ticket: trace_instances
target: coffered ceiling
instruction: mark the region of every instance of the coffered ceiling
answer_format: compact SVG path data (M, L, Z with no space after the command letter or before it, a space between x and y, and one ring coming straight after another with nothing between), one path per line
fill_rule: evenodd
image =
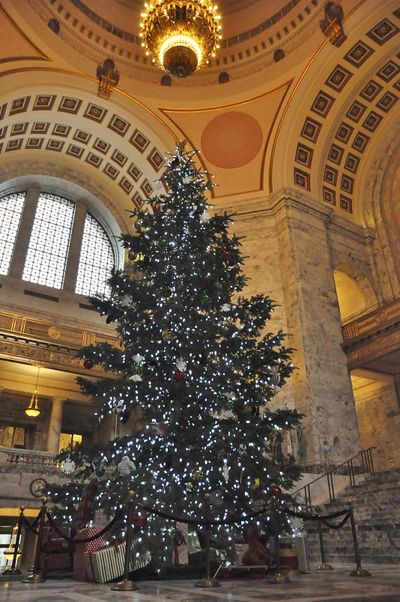
M324 35L319 24L324 17L324 3L320 0L226 0L219 3L223 21L223 45L212 65L186 80L162 80L164 73L150 64L137 41L140 1L131 0L0 0L1 39L0 44L0 176L11 173L15 162L27 169L33 164L63 165L97 184L121 212L136 205L155 190L164 154L173 148L176 140L184 138L200 151L200 161L215 177L214 203L221 207L235 200L266 196L284 187L294 188L345 217L363 224L365 220L363 205L370 167L378 161L399 126L400 10L395 0L342 0L344 42L337 48ZM96 69L107 58L112 58L121 76L109 100L97 97Z

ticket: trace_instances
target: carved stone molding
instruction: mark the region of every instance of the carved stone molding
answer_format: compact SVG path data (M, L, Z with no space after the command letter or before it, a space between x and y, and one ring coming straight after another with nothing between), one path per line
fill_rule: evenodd
M81 359L77 357L77 351L81 346L103 342L117 346L121 343L117 337L108 336L102 333L76 328L58 323L57 325L47 321L18 314L0 311L0 357L30 363L40 363L41 365L57 369L87 374L87 370L83 367ZM101 369L94 367L89 374L94 376L104 374Z

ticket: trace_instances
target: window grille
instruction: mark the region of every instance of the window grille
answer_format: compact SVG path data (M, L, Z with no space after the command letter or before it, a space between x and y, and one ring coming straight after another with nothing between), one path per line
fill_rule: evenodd
M38 199L38 203L30 238L22 279L34 283L58 289L62 288L72 228L75 206L73 202L55 195L41 192Z
M87 214L85 221L75 293L89 296L97 293L109 295L110 291L106 283L110 275L111 270L114 266L115 260L112 246L108 236L103 228L96 219L89 214Z
M25 191L8 195L0 199L0 274L7 275L8 273L13 253L16 239L20 223L26 195Z

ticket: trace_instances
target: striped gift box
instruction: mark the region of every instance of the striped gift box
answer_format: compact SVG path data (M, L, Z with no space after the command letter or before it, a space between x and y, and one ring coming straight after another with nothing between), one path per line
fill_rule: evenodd
M89 553L85 553L84 558L87 572L89 579L99 583L106 583L124 575L124 566L126 543L114 544L105 548ZM137 570L149 564L151 557L149 552L145 552L137 558L131 558L129 569L130 571ZM134 548L135 542L133 542L132 548Z

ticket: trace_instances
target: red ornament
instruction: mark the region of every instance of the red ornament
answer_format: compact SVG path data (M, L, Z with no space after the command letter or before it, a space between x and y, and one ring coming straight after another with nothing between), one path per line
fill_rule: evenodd
M231 252L227 249L226 249L222 251L222 256L226 258L231 256Z
M147 520L145 516L139 516L137 515L133 517L133 523L134 527L141 529L145 528L147 524Z
M92 368L94 364L93 360L89 358L85 358L83 362L83 366L87 369L91 369Z
M161 206L158 204L154 204L153 207L153 212L159 212L161 210Z
M274 497L280 497L282 494L282 490L279 486L275 485L271 487L271 492Z
M176 370L174 374L174 377L176 381L180 382L184 380L185 378L185 374L183 371L177 370Z

